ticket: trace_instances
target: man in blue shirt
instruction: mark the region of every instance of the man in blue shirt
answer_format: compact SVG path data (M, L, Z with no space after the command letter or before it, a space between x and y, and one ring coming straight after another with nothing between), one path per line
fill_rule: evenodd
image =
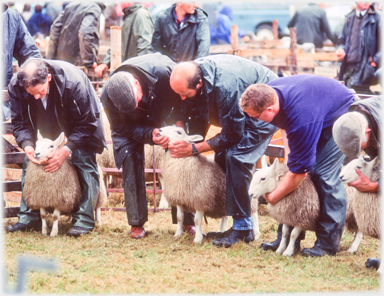
M332 127L336 119L345 113L354 100L354 96L344 85L333 79L311 75L295 75L274 80L266 84L255 84L248 87L241 97L240 105L243 111L253 118L272 123L283 130L283 136L289 150L287 166L288 164L289 171L275 190L265 195L265 199L271 204L275 204L298 187L309 171L320 199L321 214L316 230L317 239L313 248L302 249L302 254L317 257L334 254L339 251L341 237L345 221L346 207L346 198L344 186L338 178L345 156L336 145L332 136Z

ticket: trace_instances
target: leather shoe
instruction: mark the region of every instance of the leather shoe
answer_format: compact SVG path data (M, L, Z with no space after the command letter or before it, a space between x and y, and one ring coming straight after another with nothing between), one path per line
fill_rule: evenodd
M366 262L365 263L366 267L369 268L375 268L376 270L379 269L380 265L380 259L376 258L368 258Z
M216 239L213 241L213 245L219 247L223 246L226 248L230 247L240 241L244 241L244 242L248 243L255 240L253 229L245 230L234 230L231 228L232 230L228 236L222 238Z
M78 226L72 226L72 228L67 232L67 236L78 237L83 234L88 234L89 232L88 230L82 227Z
M315 246L311 248L304 248L301 252L302 255L306 256L317 257L321 257L327 255L333 255L335 254L327 251L326 251L320 247L319 246Z
M7 226L6 228L6 232L11 232L11 233L19 231L26 231L30 229L32 229L32 227L30 227L25 224L17 222L16 224Z
M146 235L145 231L143 226L131 226L130 236L135 239L140 239L145 237Z
M223 232L208 232L206 237L210 239L214 239L223 238L228 236L232 233L233 229L231 228Z

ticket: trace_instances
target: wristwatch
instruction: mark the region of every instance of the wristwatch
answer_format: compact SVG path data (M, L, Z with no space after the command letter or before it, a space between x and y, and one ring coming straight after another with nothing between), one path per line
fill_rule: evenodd
M195 146L195 144L192 144L192 154L194 155L198 155L198 151Z

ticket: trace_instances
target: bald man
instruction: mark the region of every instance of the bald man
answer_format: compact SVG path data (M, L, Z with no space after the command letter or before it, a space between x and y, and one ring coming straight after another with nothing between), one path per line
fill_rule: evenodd
M187 131L191 134L200 134L205 136L211 124L222 128L221 132L209 140L193 145L180 141L168 146L170 153L172 157L183 157L213 150L215 154L215 160L223 169L226 173L226 215L233 216L233 227L213 241L213 245L229 247L240 241L248 243L254 240L253 223L251 216L251 203L248 193L248 189L252 176L252 168L258 159L263 155L272 136L276 130L272 125L259 120L254 120L240 110L239 100L244 90L250 85L256 83L266 83L278 77L274 73L259 64L243 58L231 55L216 55L208 57L204 57L191 62L181 63L175 67L171 75L170 82L171 87L180 97L182 101L183 122Z

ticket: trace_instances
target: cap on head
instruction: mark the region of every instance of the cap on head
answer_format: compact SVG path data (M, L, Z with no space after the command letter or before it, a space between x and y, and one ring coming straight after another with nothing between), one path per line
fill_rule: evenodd
M333 130L332 131L334 140L341 151L346 155L351 158L357 158L360 156L361 148L361 143L363 139L363 128L361 120L357 114L353 113L346 113L336 120L333 126Z
M121 112L125 113L129 113L133 111L136 107L136 99L132 84L130 79L130 75L125 72L117 72L112 75L107 81L105 85L106 90L109 97L117 109Z

